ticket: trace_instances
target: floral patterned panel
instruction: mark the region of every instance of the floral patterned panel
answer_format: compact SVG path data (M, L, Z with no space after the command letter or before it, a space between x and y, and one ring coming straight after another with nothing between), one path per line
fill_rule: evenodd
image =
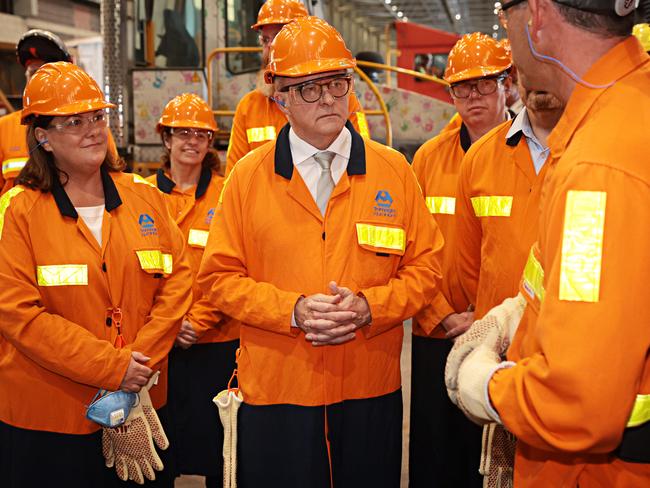
M381 85L377 86L389 112L393 135L393 146L397 147L401 144L415 144L419 145L438 134L441 129L445 126L456 111L453 105L441 101L421 94L397 88ZM380 106L374 94L364 82L357 80L355 87L357 96L365 110L379 110ZM386 131L383 116L367 116L371 137L376 140L384 141Z

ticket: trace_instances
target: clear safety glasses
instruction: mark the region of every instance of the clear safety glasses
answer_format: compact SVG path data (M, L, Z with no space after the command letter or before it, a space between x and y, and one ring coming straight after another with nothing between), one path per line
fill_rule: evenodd
M315 81L310 81L300 84L283 87L280 91L285 92L291 91L298 92L303 100L308 103L314 103L321 99L325 87L328 93L335 98L342 98L348 93L351 85L351 76L341 76L321 82Z
M55 129L58 131L65 133L78 135L83 134L96 127L105 128L108 122L108 115L106 111L102 110L86 116L80 115L71 116L62 122L54 123L47 128L50 129Z
M213 132L208 130L187 128L171 128L171 134L181 140L185 141L189 140L194 137L201 142L206 142L211 140L213 136Z

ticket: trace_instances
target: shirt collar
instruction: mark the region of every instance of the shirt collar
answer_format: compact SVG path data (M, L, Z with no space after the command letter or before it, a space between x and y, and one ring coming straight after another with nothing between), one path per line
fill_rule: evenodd
M280 131L277 137L274 157L275 173L285 178L290 180L292 176L294 166L290 141L290 124L286 124ZM363 139L355 130L351 123L348 120L345 125L351 136L351 140L349 157L345 155L348 159L347 172L349 176L356 175L361 175L366 173L365 147ZM316 150L306 157L310 157L319 150Z
M210 168L204 167L201 171L198 183L195 192L195 199L201 198L206 192L210 183L212 175L212 172ZM176 185L167 175L162 168L158 168L156 175L156 182L159 190L167 194L171 193Z
M121 199L114 182L106 168L102 165L100 169L100 173L105 199L105 210L110 212L122 204ZM61 214L68 217L78 219L78 214L67 194L57 175L54 176L52 187L52 194Z
M290 149L296 165L303 163L319 152L321 151L299 137L291 127L289 134ZM350 156L349 152L351 140L351 133L345 126L335 140L323 151L330 151L346 159Z
M529 118L527 114L527 110L525 106L513 120L510 128L506 135L507 145L512 146L516 146L519 142L522 136L524 136L536 143L539 147L544 148L544 147L535 135L532 129Z
M634 36L630 36L615 46L594 63L583 78L590 83L598 85L605 85L619 80L642 65L650 60ZM575 88L566 106L562 116L549 136L548 143L553 157L558 158L562 155L578 127L599 97L611 87L598 89L588 88L577 83Z

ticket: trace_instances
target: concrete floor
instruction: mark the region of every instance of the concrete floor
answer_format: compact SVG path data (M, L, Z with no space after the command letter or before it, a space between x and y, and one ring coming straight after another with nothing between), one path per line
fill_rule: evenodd
M411 367L411 346L412 342L411 335L411 322L410 320L405 323L404 339L401 357L402 387L403 395L404 416L403 421L403 440L401 488L408 488L408 454L409 432L410 397ZM204 488L204 478L199 476L184 476L176 481L175 488Z

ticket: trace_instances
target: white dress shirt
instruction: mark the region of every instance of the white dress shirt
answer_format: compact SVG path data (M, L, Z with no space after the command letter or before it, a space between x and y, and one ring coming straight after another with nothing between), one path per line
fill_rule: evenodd
M300 138L291 128L289 132L289 137L290 149L294 165L305 183L315 201L317 196L317 187L321 172L321 168L313 157L317 153L323 151L331 151L335 154L330 167L334 184L336 185L347 168L350 154L352 137L350 132L345 126L340 134L331 144L328 148L322 150L318 149Z
M524 107L515 118L506 136L507 139L519 132L522 131L525 137L534 166L536 172L538 175L549 155L549 148L543 146L534 133L528 117L526 108Z

